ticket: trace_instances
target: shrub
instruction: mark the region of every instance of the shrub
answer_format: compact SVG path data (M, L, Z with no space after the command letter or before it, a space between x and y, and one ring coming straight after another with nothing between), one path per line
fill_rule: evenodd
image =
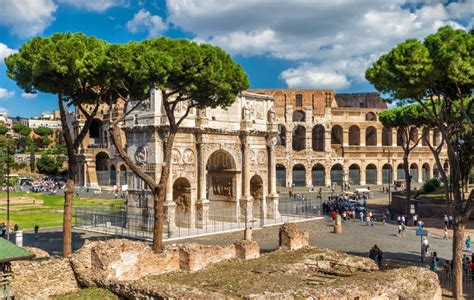
M20 135L24 136L28 136L32 130L31 128L23 124L16 124L12 126L13 131L20 134Z
M432 192L436 190L436 189L440 187L440 182L438 179L434 178L433 178L429 180L423 185L423 191L426 193Z

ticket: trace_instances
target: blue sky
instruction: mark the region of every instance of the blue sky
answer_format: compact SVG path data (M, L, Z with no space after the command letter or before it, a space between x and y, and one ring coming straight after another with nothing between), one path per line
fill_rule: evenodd
M6 76L3 58L17 49L33 36L48 36L55 32L83 32L117 44L159 36L191 39L220 46L230 53L238 63L242 65L248 74L252 88L327 88L342 92L359 92L374 91L373 87L364 79L364 71L380 55L407 38L422 38L445 25L466 29L472 27L474 16L474 0L297 0L120 0L0 0L0 110L7 111L10 116L34 116L56 108L55 96L46 94L29 95L24 93Z

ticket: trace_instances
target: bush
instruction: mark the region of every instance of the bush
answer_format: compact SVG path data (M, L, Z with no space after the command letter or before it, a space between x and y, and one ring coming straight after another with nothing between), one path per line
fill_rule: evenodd
M0 135L5 135L9 130L10 129L2 125L0 125Z
M40 126L39 127L34 129L34 133L42 137L48 136L52 134L54 130L48 127Z
M51 175L56 175L60 169L56 160L53 156L43 155L42 155L40 159L37 161L36 165L38 169L39 173Z
M18 133L23 136L27 136L31 133L32 129L29 127L23 124L16 124L12 126L13 131L17 133Z
M438 188L440 187L440 182L438 179L434 178L433 178L429 180L423 185L423 188L422 188L425 193L433 192L434 191Z

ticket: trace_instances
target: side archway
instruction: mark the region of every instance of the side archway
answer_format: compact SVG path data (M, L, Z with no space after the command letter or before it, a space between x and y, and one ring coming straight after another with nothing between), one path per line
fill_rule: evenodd
M305 167L301 164L298 164L294 166L292 170L293 172L293 186L298 187L305 187L306 185L306 171Z
M109 160L110 159L108 154L104 152L98 152L95 158L96 168L96 172L98 184L100 186L109 186L111 181L108 164Z
M370 164L366 166L366 171L365 169L366 175L366 184L370 184L373 185L377 184L377 168L374 164Z
M352 125L349 129L349 145L353 145L355 146L360 145L360 129L358 126L354 125Z
M331 171L331 183L334 184L341 186L342 186L343 182L343 168L341 164L336 164L332 166Z
M173 185L173 200L176 204L175 215L175 222L176 226L183 227L187 227L191 226L191 187L190 183L188 179L183 177L179 177L181 178L176 179Z
M360 185L360 166L357 164L352 164L349 168L349 183L352 185Z

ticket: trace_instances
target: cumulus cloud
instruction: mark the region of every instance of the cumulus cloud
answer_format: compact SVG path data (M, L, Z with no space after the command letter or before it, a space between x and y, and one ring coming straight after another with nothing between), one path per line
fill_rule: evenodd
M37 94L35 93L29 93L23 92L21 96L24 98L29 99L31 99L36 98Z
M159 15L153 15L148 11L144 9L140 9L134 16L132 20L128 21L126 25L127 28L130 32L135 33L144 31L148 32L148 37L153 37L157 36L167 29L167 25Z
M85 9L91 11L102 12L107 10L112 7L121 7L130 5L128 0L60 0L59 3L69 5L81 9Z
M12 54L17 52L17 50L16 49L12 49L7 46L7 45L0 42L0 62L3 62L5 57L6 57Z
M422 0L386 0L382 1L358 0L308 1L304 0L284 1L263 0L257 1L238 0L230 1L208 0L167 0L168 21L188 32L195 34L196 40L217 45L234 54L251 55L266 55L295 62L295 66L283 72L280 77L291 87L323 87L330 82L343 89L355 81L364 81L364 71L379 55L407 38L421 38L436 31L441 26L450 25L456 28L464 28L463 24L471 22L474 16L471 1L461 1L457 2Z
M51 0L0 0L0 26L5 26L9 28L11 34L17 35L23 38L35 36L43 32L54 20L54 14L58 6Z
M4 88L0 88L0 99L5 99L13 97L15 95L15 91L6 89Z

